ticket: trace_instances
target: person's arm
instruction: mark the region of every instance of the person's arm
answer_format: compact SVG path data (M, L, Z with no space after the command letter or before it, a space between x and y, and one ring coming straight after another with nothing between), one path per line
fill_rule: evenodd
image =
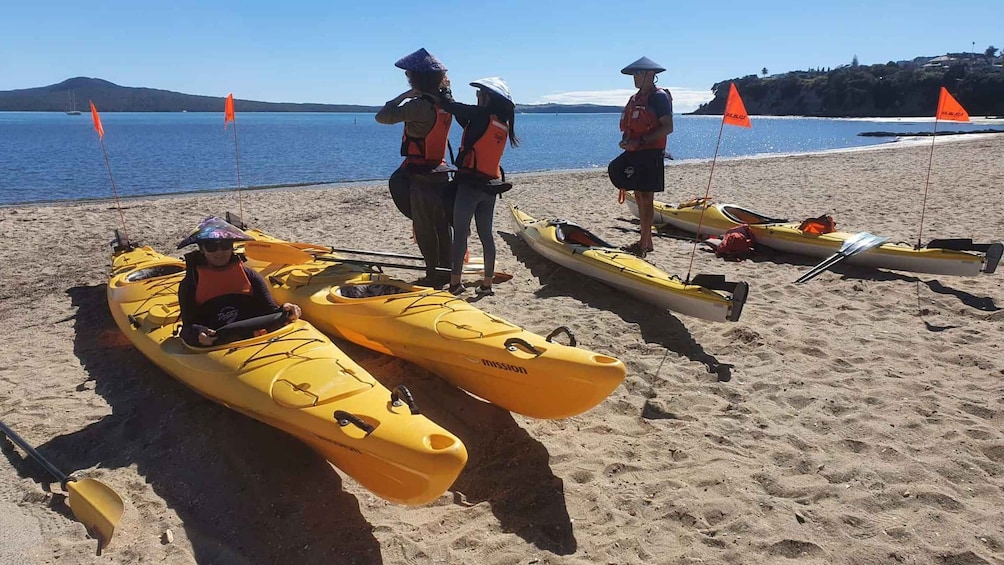
M388 101L381 110L376 113L375 120L379 123L388 125L402 122L406 120L405 106L401 106L401 103L408 99L418 98L419 94L415 89L409 89L393 99Z
M205 326L194 323L195 313L198 307L195 301L195 288L194 281L187 275L179 285L178 297L182 327L180 335L187 344L209 346L215 342L215 331Z
M270 313L276 313L280 311L286 311L290 322L297 320L301 314L301 310L298 305L291 303L285 303L281 306L276 303L266 282L262 276L256 271L252 270L245 266L244 269L252 286L252 294L262 301L263 311Z
M481 106L464 104L453 100L447 100L441 97L438 102L442 108L454 116L459 124L463 127L466 128L470 122L483 114L484 112Z

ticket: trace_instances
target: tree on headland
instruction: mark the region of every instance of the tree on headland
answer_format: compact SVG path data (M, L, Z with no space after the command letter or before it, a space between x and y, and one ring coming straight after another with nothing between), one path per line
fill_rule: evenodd
M989 60L993 60L996 56L996 52L999 50L991 44L985 51L984 56Z
M858 67L859 65L859 63L857 55L855 54L852 59L851 66L854 67Z
M761 73L765 78L768 74L768 69L765 67L764 66L761 70Z

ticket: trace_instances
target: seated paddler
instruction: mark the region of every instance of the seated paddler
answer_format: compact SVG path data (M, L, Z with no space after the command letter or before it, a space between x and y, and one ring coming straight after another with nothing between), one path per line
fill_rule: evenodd
M279 306L272 296L267 284L260 274L244 265L242 257L233 252L235 241L246 241L254 239L238 228L216 217L208 217L202 221L192 233L178 244L179 249L196 243L198 249L185 254L187 272L179 287L178 292L182 323L181 337L187 344L206 346L253 337L259 331L271 331L299 318L302 312L296 304L288 303ZM235 332L228 332L225 337L217 335L217 330L235 322L276 314L284 311L286 315L279 321L272 322L272 327L240 329Z

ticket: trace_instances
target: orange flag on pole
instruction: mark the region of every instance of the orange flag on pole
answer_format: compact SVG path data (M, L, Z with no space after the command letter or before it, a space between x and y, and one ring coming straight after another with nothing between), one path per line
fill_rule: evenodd
M751 123L743 102L734 83L730 83L730 88L723 118L724 123L747 128L751 128Z
M234 106L234 102L232 92L226 97L225 108L225 131L228 123L235 121Z
M940 94L936 116L936 119L943 120L965 122L969 122L969 116L967 112L947 90L943 85L940 90Z
M94 127L99 135L99 140L103 138L104 132L100 117L94 103L90 100L90 106Z

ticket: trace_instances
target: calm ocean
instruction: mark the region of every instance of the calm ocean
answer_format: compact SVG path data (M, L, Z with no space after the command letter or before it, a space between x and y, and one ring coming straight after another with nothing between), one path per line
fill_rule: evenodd
M377 125L372 114L246 113L237 115L242 187L386 179L399 163L400 126ZM205 190L229 190L237 185L232 131L223 132L223 113L107 113L102 115L107 151L120 196L150 195ZM89 114L0 112L0 204L111 197L111 189L100 146ZM618 154L618 114L519 114L515 123L522 145L507 151L502 164L509 173L602 167ZM932 123L765 117L753 117L753 129L726 127L722 137L719 157L808 152L886 143L892 138L857 137L862 131L932 131ZM668 149L676 160L712 158L721 121L718 116L677 116ZM960 131L987 128L980 124L954 123L940 125L938 129ZM455 151L459 144L460 128L455 126L451 136Z

